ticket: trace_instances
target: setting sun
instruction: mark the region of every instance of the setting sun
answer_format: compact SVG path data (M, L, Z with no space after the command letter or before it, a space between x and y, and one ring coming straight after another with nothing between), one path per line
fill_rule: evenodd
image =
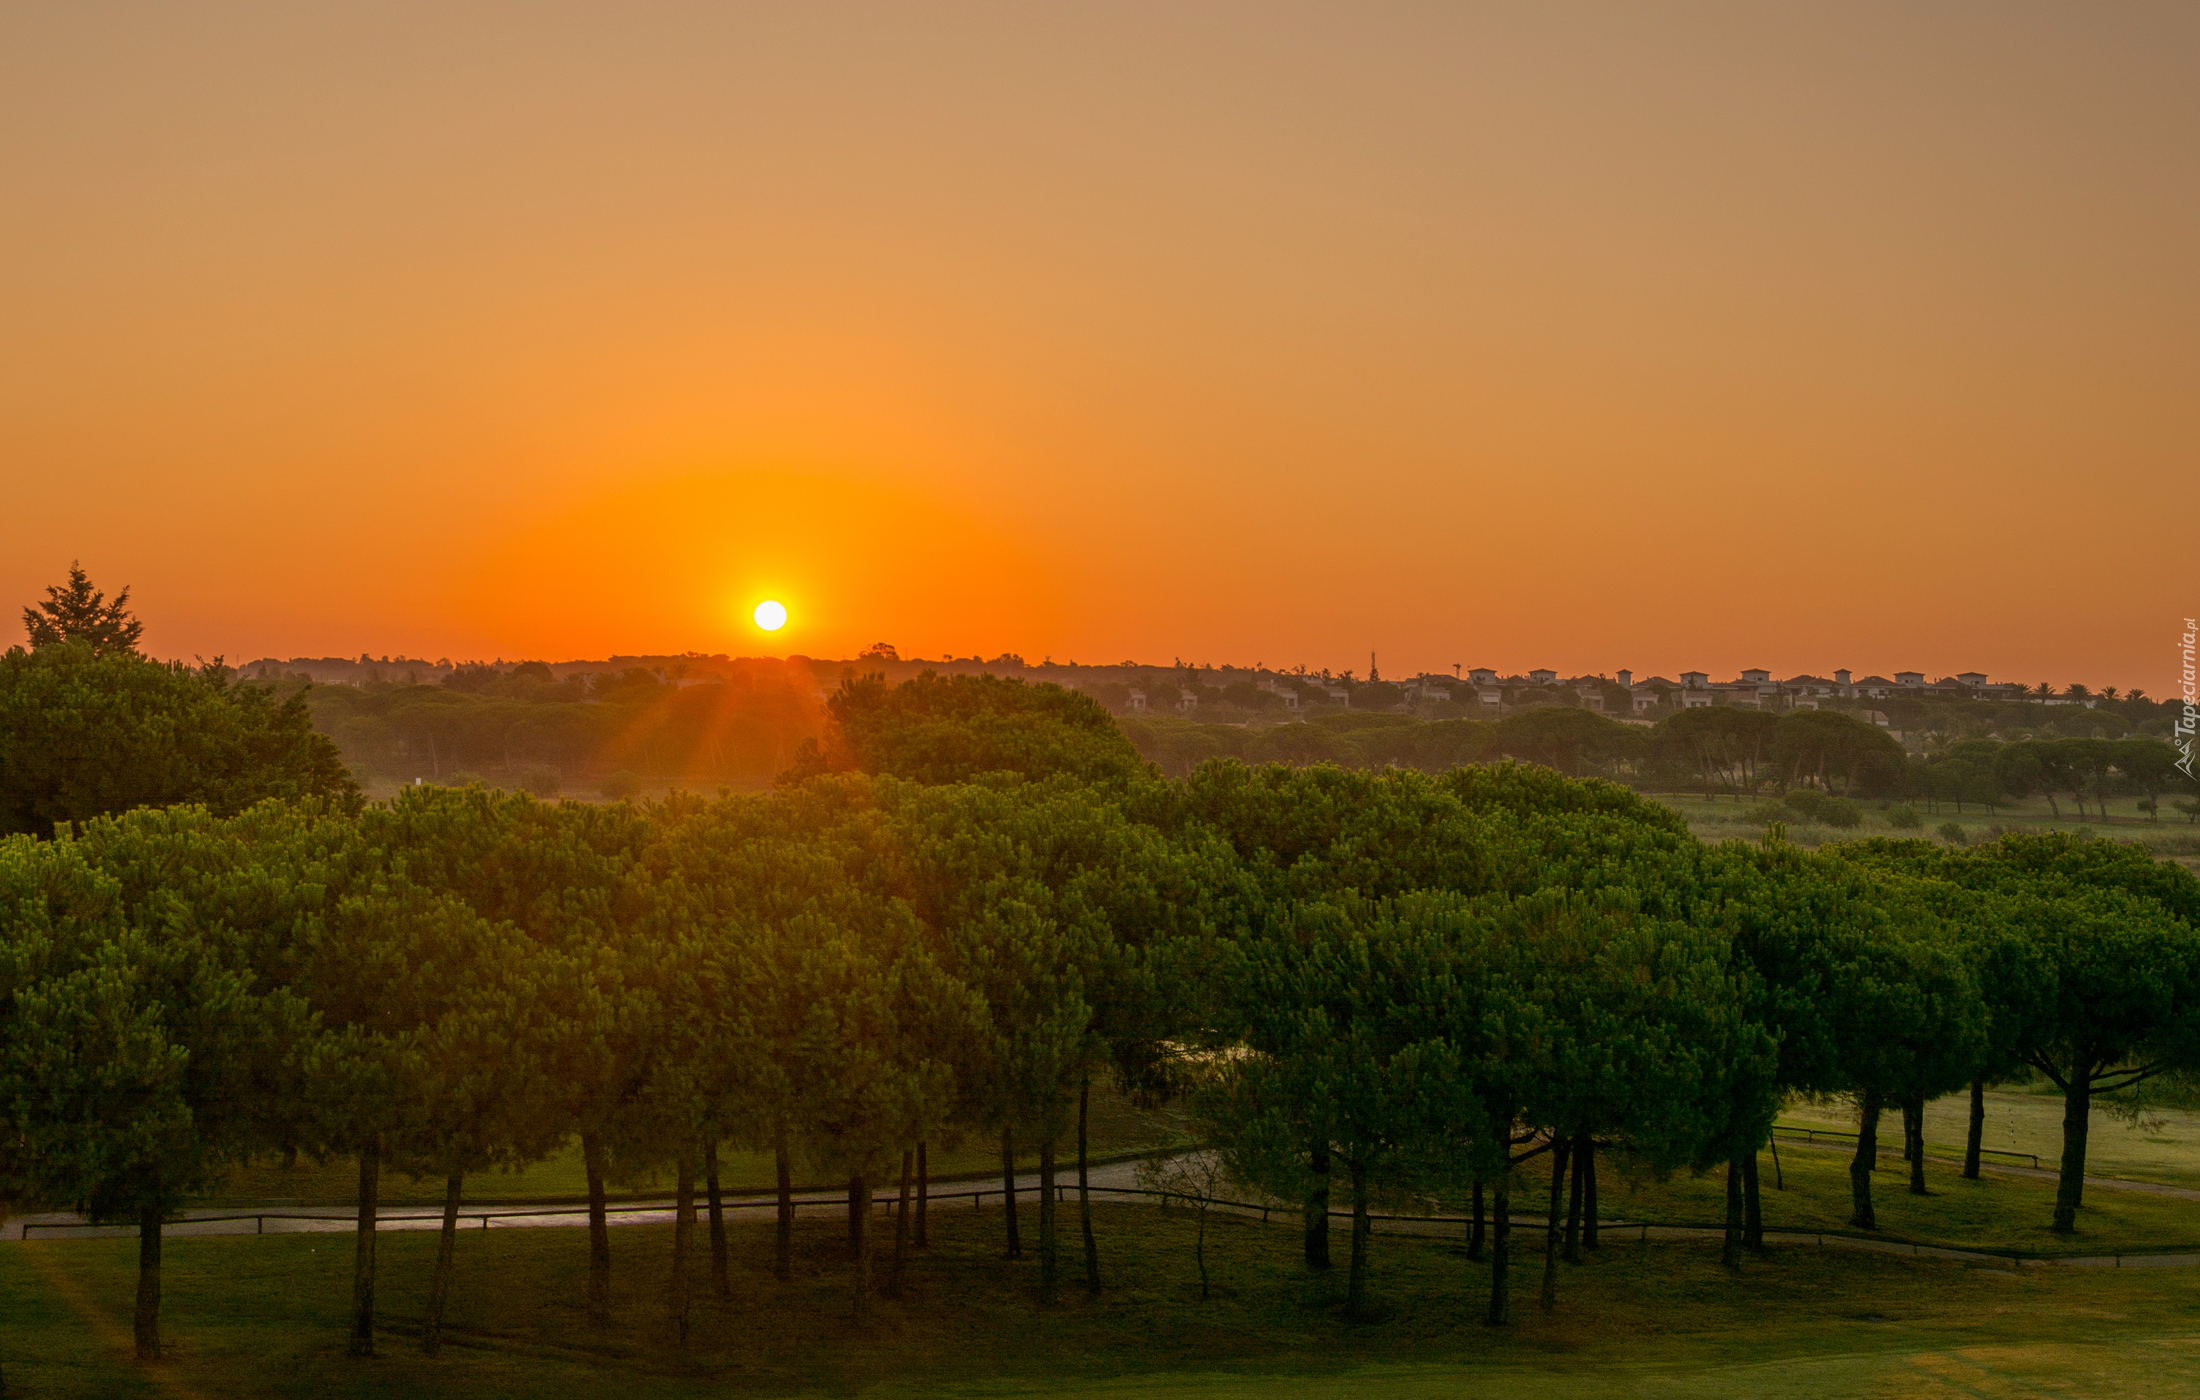
M788 617L786 608L780 602L768 600L757 605L753 617L757 627L767 631L777 631L785 625Z

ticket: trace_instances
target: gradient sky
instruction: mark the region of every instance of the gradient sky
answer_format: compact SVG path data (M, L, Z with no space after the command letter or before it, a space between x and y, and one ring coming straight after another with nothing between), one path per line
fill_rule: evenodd
M2181 617L2200 610L2192 518L2200 424L2200 7L2190 3L1216 4L116 4L78 0L0 8L0 592L27 601L79 556L102 585L133 584L155 653L579 656L656 651L845 655L881 639L909 654L1160 660L1418 668L1924 670L2168 689ZM794 610L778 639L745 621L767 594Z

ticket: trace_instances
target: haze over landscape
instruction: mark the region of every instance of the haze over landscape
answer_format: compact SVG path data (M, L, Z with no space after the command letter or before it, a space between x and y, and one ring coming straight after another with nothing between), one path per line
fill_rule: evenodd
M1390 670L1925 671L2171 690L2200 381L2200 85L2190 81L2200 17L2189 5L1533 6L594 7L550 4L12 8L0 18L0 290L0 454L8 484L0 596L31 597L79 557L101 582L134 585L155 655L577 658L690 651L846 657L883 638L905 654L1357 667L1374 648ZM758 598L784 598L793 620L768 638L745 619Z

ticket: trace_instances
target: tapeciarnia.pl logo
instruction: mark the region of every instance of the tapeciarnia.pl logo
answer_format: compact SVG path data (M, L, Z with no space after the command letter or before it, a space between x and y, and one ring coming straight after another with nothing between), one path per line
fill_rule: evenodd
M2184 620L2184 629L2181 639L2181 662L2180 691L2183 702L2182 713L2176 723L2175 742L2181 756L2176 766L2190 779L2194 777L2195 739L2196 729L2200 729L2200 687L2196 687L2195 648L2196 636L2200 636L2200 621L2189 617Z

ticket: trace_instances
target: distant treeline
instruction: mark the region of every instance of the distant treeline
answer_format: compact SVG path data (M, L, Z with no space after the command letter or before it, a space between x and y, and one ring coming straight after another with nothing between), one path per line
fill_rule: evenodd
M306 694L316 725L336 742L350 768L359 776L436 781L485 769L503 773L546 795L565 784L629 773L700 783L758 783L789 767L802 741L818 735L824 715L806 669L769 664L744 666L727 676L687 683L643 667L558 678L545 663L531 662L507 669L463 665L438 685L316 686Z
M2155 708L2144 699L2057 706L2021 701L1910 700L1879 702L1902 711L1915 753L1859 708L1776 711L1724 706L1668 712L1654 724L1621 722L1558 700L1530 704L1498 719L1426 717L1433 710L1461 710L1454 701L1416 714L1324 706L1284 723L1276 695L1239 681L1200 705L1204 716L1259 715L1211 723L1170 713L1112 714L1113 725L1166 777L1182 777L1209 759L1443 773L1460 765L1514 759L1650 791L1737 795L1814 790L1849 798L1991 808L2037 796L2085 811L2111 797L2192 798L2169 743L2139 734L2127 712ZM809 767L830 766L840 728L895 691L850 663L746 661L688 676L662 666L558 675L545 663L458 666L438 684L307 685L295 673L269 681L278 700L301 689L315 726L334 741L355 778L439 782L489 776L543 795L593 789L624 796L643 779L700 786L765 784L799 764L806 744L819 750ZM1110 723L1108 686L1078 692L997 678L921 672L908 694L976 696L1014 685L1027 695L1054 695L1088 727ZM1830 824L1851 824L1828 808Z
M1724 707L1680 711L1650 725L1621 723L1583 709L1541 705L1492 721L1341 712L1315 716L1305 723L1258 728L1196 723L1169 715L1126 717L1119 724L1144 756L1169 776L1182 776L1209 759L1446 771L1456 766L1510 758L1549 766L1571 776L1602 776L1641 790L1754 795L1768 791L1817 790L1842 796L1996 806L2038 795L2057 805L2066 796L2082 814L2108 796L2190 795L2193 786L2175 771L2177 750L2156 738L2044 737L1947 737L1977 726L1931 733L1925 753L1912 755L1885 730L1850 713L1828 709L1776 712ZM2117 721L2118 716L2077 709L2070 713Z

